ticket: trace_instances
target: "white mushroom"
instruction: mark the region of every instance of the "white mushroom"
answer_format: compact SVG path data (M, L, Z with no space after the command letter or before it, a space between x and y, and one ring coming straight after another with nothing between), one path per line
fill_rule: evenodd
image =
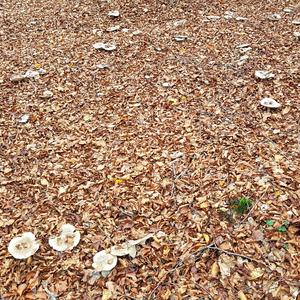
M260 101L260 104L265 107L272 108L278 108L282 105L275 100L272 98L266 97L264 98Z
M23 123L23 124L27 123L29 119L29 115L25 114L24 115L23 114L19 120L19 123Z
M14 258L19 259L25 259L33 255L39 248L39 243L37 242L34 234L30 232L26 232L21 235L23 236L13 238L10 242L8 246L8 250L9 252Z
M275 77L275 75L270 71L259 70L255 71L255 77L259 79L270 79Z
M133 258L135 258L136 254L136 249L135 245L129 243L129 242L121 245L118 245L111 247L110 251L110 255L111 254L115 256L124 256L129 255Z
M96 49L98 49L108 51L112 51L116 49L116 45L112 44L105 43L99 42L97 43L96 43L92 46Z
M174 37L175 41L180 42L184 41L188 39L188 37L183 35L177 35Z
M40 75L41 74L37 71L28 70L24 75L25 78L29 78L32 79L30 78L38 79Z
M63 226L62 224L60 236L53 238L49 238L49 244L54 250L61 251L70 250L77 246L80 240L80 232L76 230L74 226L70 224L64 224Z
M281 15L276 13L273 14L269 16L268 17L269 20L272 21L279 21L281 19Z
M117 262L117 256L115 256L107 252L107 250L103 250L101 251L96 253L93 258L93 263L92 265L95 270L99 272L108 271L110 271L116 266Z
M45 90L42 95L41 97L47 99L53 97L53 92L49 90Z
M238 17L234 18L238 21L245 21L248 19L245 17L236 16Z
M294 33L293 31L293 35L297 38L300 39L300 32L295 31Z
M110 11L108 14L108 16L113 17L115 18L120 16L120 12L117 10L112 10L114 11Z
M134 245L145 244L146 241L154 236L153 234L149 234L144 237L140 239L136 240L130 240L127 242L131 245Z
M212 15L210 16L206 16L206 19L210 21L215 21L220 19L220 16L216 16Z
M111 32L119 30L121 27L120 25L115 25L117 26L112 26L106 29L107 32Z
M22 74L15 74L11 76L10 81L15 82L19 82L24 80L27 78Z

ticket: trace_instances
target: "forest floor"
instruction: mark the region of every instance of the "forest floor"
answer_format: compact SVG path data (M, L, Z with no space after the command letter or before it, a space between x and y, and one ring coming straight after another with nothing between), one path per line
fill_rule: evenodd
M0 4L0 202L0 299L174 299L298 299L300 291L300 171L300 96L300 37L300 8L295 1L263 1L253 0L137 1L3 0ZM92 268L94 253L130 239L138 239L153 234L146 244L137 246L137 257L122 256L108 277L103 277ZM10 240L26 231L33 232L40 244L39 250L29 259L16 260L7 250ZM72 223L81 234L81 241L73 250L58 252L49 247L48 238L57 234L64 223ZM274 98L281 106L275 109L263 107L259 101L265 97ZM101 42L115 45L117 49L95 49L94 44ZM260 79L254 76L257 70L269 71L270 79ZM121 14L115 18L107 14L117 9Z

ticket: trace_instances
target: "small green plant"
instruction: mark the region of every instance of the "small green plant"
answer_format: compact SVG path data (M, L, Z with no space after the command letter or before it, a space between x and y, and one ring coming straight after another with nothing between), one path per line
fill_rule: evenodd
M251 207L252 206L252 202L251 199L245 197L241 197L241 198L234 201L232 207L234 211L238 214L243 214L247 212Z
M287 230L289 223L288 221L284 221L282 225L277 228L277 231L283 233L287 232Z
M275 221L276 220L273 220L269 219L271 220L266 220L266 225L269 225L267 226L272 227L274 225Z

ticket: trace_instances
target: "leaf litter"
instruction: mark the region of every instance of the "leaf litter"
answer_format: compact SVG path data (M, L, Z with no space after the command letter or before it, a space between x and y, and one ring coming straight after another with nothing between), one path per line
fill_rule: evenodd
M4 22L1 27L3 58L0 71L1 99L0 122L0 219L1 259L0 296L5 299L218 299L257 299L296 299L299 295L299 199L300 195L299 160L299 67L299 40L294 33L298 31L299 6L277 2L231 1L225 6L219 1L158 1L154 2L86 1L75 3L68 1L34 3L26 0L20 3L4 0L1 5ZM73 224L80 234L80 243L70 251L56 252L48 245L48 240L62 224ZM30 231L39 243L39 249L31 256L18 261L7 250L10 240ZM102 275L92 267L94 254L121 245L124 252L132 255L118 256L116 266ZM242 214L233 214L230 202L243 197L251 199L254 204ZM276 99L283 109L267 109L257 104L264 98ZM127 244L149 234L154 234L144 245ZM96 65L106 61L114 68L105 71ZM175 36L189 37L180 42L176 42ZM99 51L90 48L101 41Z

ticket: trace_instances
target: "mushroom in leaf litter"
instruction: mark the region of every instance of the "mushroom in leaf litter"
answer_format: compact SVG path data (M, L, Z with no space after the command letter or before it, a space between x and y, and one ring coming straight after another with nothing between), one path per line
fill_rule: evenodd
M270 79L275 77L275 76L271 71L257 70L259 71L255 71L255 77L259 79Z
M248 19L245 17L241 17L239 16L235 18L237 22L238 21L245 21Z
M108 51L112 51L116 49L116 45L107 43L97 42L99 43L96 43L92 46L96 49L98 49Z
M177 35L174 37L175 41L180 42L184 41L188 39L188 37L183 35Z
M29 115L25 114L24 115L23 114L19 120L19 124L20 123L24 124L28 122L29 118Z
M272 21L279 21L281 19L281 15L276 13L273 14L269 16L268 17L269 20Z
M261 105L265 107L272 108L277 108L281 107L281 104L279 103L275 100L272 98L267 97L263 98L260 102Z
M120 16L120 12L117 10L112 10L114 11L110 11L108 14L108 16L115 18Z
M25 259L33 255L39 248L39 243L37 242L34 234L30 232L26 232L21 235L21 236L13 238L10 242L8 246L8 250L9 252L14 258L19 259Z
M53 97L53 92L48 90L45 90L42 95L41 97L47 99Z
M154 236L153 234L149 234L144 237L140 239L136 240L130 240L127 242L131 245L134 245L145 244L146 241Z
M15 74L11 76L10 81L15 82L19 82L24 80L27 78L22 74Z
M133 258L135 258L136 254L136 249L135 245L133 245L128 242L126 243L124 243L124 244L111 247L110 251L110 255L111 254L115 256L124 256L128 255L132 257Z
M111 271L117 264L117 256L115 256L111 254L106 250L102 250L102 251L96 253L93 258L93 263L92 265L95 270L99 272L106 271Z
M293 34L296 38L300 39L300 32L295 31Z
M54 238L49 238L49 245L55 250L59 251L63 251L70 250L77 246L80 240L80 232L76 230L74 226L70 224L63 224L61 228L61 232L59 236Z
M110 68L110 65L106 63L100 63L102 64L98 64L95 66L99 69L106 69Z
M300 25L300 19L296 19L298 20L294 20L293 19L292 24L296 25Z
M121 26L119 25L115 25L117 26L112 26L106 29L107 32L111 32L120 30Z
M210 16L206 16L206 19L210 21L215 21L220 19L220 16L216 16L212 15Z

